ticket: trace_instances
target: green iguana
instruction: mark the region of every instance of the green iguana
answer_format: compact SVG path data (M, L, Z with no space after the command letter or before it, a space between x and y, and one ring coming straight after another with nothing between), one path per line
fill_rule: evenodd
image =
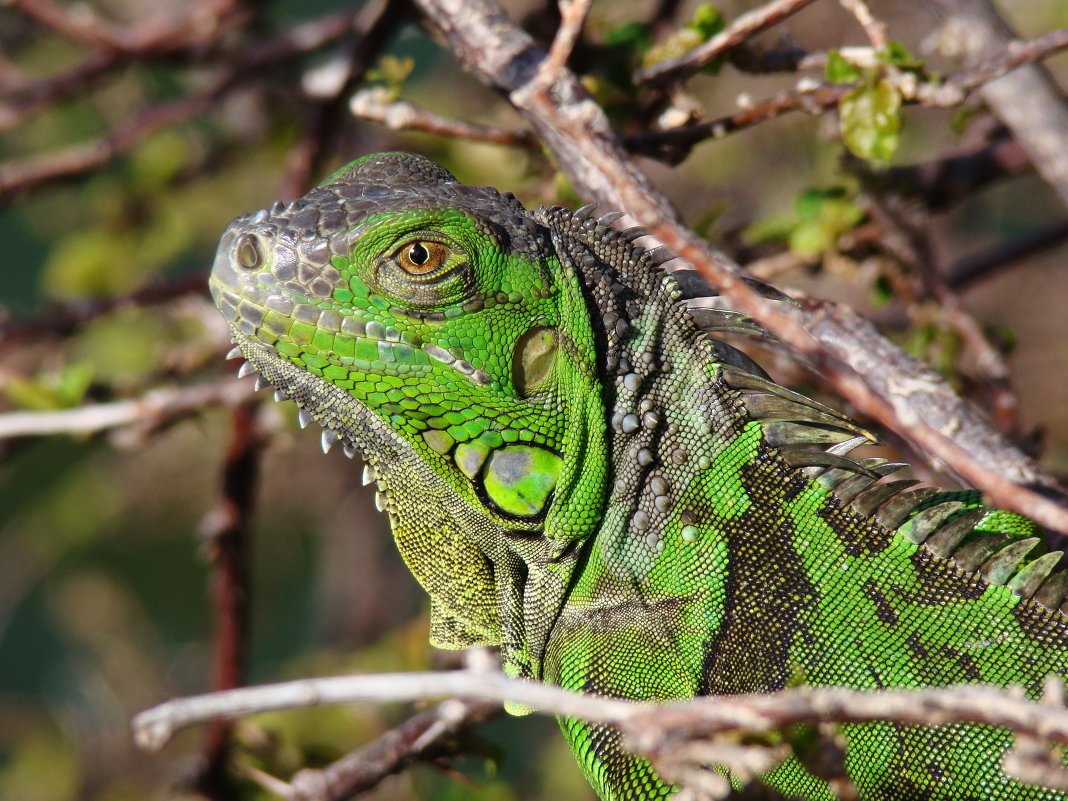
M499 644L506 673L591 693L641 700L769 691L800 684L869 688L936 686L967 682L1022 685L1035 698L1048 674L1068 675L1068 573L1052 572L1061 554L1044 552L1033 525L1015 514L985 509L976 491L948 492L885 478L903 465L848 454L873 436L846 417L774 383L752 361L714 335L760 331L748 318L698 301L712 291L690 272L664 272L667 254L632 244L642 231L611 228L618 215L553 207L529 212L511 195L460 184L447 170L415 154L386 153L355 160L298 201L238 218L224 232L210 286L250 372L298 404L301 424L320 423L324 450L339 442L349 456L362 452L403 558L431 598L431 642L442 649ZM875 723L844 726L846 771L863 799L1051 799L1064 795L1008 779L999 766L1012 735L983 726L918 727ZM590 781L603 799L652 799L675 792L645 761L623 751L615 729L564 719L560 725ZM834 799L828 781L792 757L761 780L791 798Z

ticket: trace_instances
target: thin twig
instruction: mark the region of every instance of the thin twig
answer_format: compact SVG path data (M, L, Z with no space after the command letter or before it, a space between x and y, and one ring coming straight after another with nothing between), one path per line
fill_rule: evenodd
M1023 259L1060 245L1068 240L1068 222L1060 222L1045 227L1010 241L1001 243L979 253L965 256L960 259L947 270L946 285L954 289L959 289L969 286L999 270L1013 265Z
M353 34L329 66L330 77L328 89L315 95L316 103L307 113L303 133L297 144L288 155L283 173L280 194L283 199L290 200L300 196L309 188L322 162L327 141L336 128L344 109L344 99L358 83L381 51L389 42L392 32L407 19L409 7L406 0L374 0L363 5L352 24Z
M537 83L546 86L550 84L558 72L563 69L581 34L582 27L589 12L592 0L560 0L559 4L561 21L546 58L541 62L536 79Z
M351 97L349 105L352 114L359 118L380 123L393 130L404 131L419 131L436 135L509 146L534 147L536 142L530 132L522 128L508 129L444 118L407 101L391 100L391 92L384 87L368 87L357 92Z
M92 54L79 64L60 74L41 78L11 87L0 87L0 132L13 129L24 123L33 115L49 108L58 102L87 91L101 79L114 71L123 60L119 51L105 50Z
M725 29L698 47L681 56L640 69L635 72L633 80L636 85L648 84L661 86L682 81L716 59L725 52L745 41L766 28L779 22L810 4L814 0L775 0L737 18Z
M221 29L246 21L248 14L241 4L233 0L206 0L184 7L181 13L163 12L126 27L113 24L99 18L91 6L82 4L70 9L50 0L10 0L10 4L67 38L100 48L132 54L141 54L151 51L159 54L176 52L194 45L200 45L217 37Z
M885 22L874 17L867 3L863 0L839 0L841 6L851 14L862 28L874 49L879 50L885 48L887 41L887 27Z
M100 138L89 142L0 164L0 205L18 192L97 169L130 150L154 132L184 122L213 108L223 96L237 87L261 74L266 67L318 49L350 31L358 13L347 9L298 25L271 39L258 43L235 56L223 74L216 77L207 89L181 99L152 108Z
M263 442L257 423L258 404L247 399L233 408L231 440L224 459L221 494L216 505L202 523L201 536L205 551L212 565L212 596L215 613L215 669L214 688L220 691L232 689L244 684L247 666L247 648L249 632L250 589L248 566L255 493ZM206 734L203 750L204 761L196 781L197 788L207 797L224 800L230 797L227 765L230 748L230 727L228 721L214 721Z
M377 785L385 778L400 771L413 762L447 753L447 744L461 732L499 715L502 711L501 704L491 701L450 699L429 710L417 714L378 737L366 746L321 769L303 769L291 778L288 798L292 801L340 801L348 799Z
M251 388L244 383L226 380L174 389L155 389L136 399L88 405L60 411L19 411L0 414L0 440L19 437L48 436L63 434L75 436L95 434L108 430L129 427L144 431L149 431L211 406L237 404L249 398Z
M854 84L827 84L804 77L795 88L765 99L748 103L740 111L712 120L695 123L664 131L648 131L628 136L625 141L630 151L676 163L682 160L693 146L709 138L716 139L791 112L802 111L815 115L833 108L845 96L856 88ZM940 83L923 83L909 88L903 102L933 107L952 107L960 104L970 92L1023 66L1043 60L1068 47L1068 28L1024 42L1013 42L974 67L961 70Z
M1058 193L1064 205L1068 208L1068 104L1058 87L1039 66L1030 66L1051 53L1068 47L1068 28L1057 30L1029 42L1013 41L1013 32L987 0L937 0L937 4L949 10L949 18L940 31L938 39L941 50L948 55L960 55L971 68L959 82L948 81L945 88L952 98L954 90L965 91L980 87L983 100L1013 134L1027 152L1038 172ZM1003 80L991 80L1000 75L1006 75Z

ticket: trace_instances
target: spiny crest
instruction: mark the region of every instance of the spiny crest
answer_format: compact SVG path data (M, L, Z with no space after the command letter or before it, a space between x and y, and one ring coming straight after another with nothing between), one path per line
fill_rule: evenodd
M845 415L775 383L746 353L717 338L726 335L771 338L768 332L743 313L714 306L720 293L692 269L663 270L675 256L663 247L648 250L634 243L647 232L640 228L621 230L611 227L623 214L614 212L595 217L592 204L573 212L556 207L540 213L581 241L590 252L579 257L587 284L597 281L618 296L627 288L654 294L665 273L672 278L671 298L684 304L687 318L709 338L724 381L735 392L749 417L760 422L767 444L775 448L790 467L829 490L837 501L943 559L951 559L963 572L977 572L988 584L1003 585L1022 598L1031 599L1047 609L1068 614L1068 571L1056 571L1063 552L1046 553L1041 539L1026 532L1009 530L1022 518L981 507L978 492L946 492L933 487L917 487L914 479L883 480L908 465L878 457L856 458L849 454L860 445L877 442L877 437ZM618 342L627 334L630 315L607 313L603 322L610 344L606 366L610 371L621 357ZM747 283L769 299L792 304L788 295L749 277Z

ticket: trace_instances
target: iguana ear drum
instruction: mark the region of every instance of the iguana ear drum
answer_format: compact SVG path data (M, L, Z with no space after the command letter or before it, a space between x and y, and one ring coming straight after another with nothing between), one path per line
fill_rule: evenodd
M555 364L558 349L556 332L552 328L542 327L535 327L523 334L517 343L513 359L513 381L517 391L524 398L535 392L551 378Z

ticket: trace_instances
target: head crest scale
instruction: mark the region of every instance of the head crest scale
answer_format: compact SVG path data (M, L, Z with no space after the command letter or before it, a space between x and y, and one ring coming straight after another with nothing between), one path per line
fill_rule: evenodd
M343 183L388 185L393 187L406 186L430 186L458 182L452 173L432 160L417 154L399 151L394 151L367 155L355 160L340 169L323 182L321 186Z

